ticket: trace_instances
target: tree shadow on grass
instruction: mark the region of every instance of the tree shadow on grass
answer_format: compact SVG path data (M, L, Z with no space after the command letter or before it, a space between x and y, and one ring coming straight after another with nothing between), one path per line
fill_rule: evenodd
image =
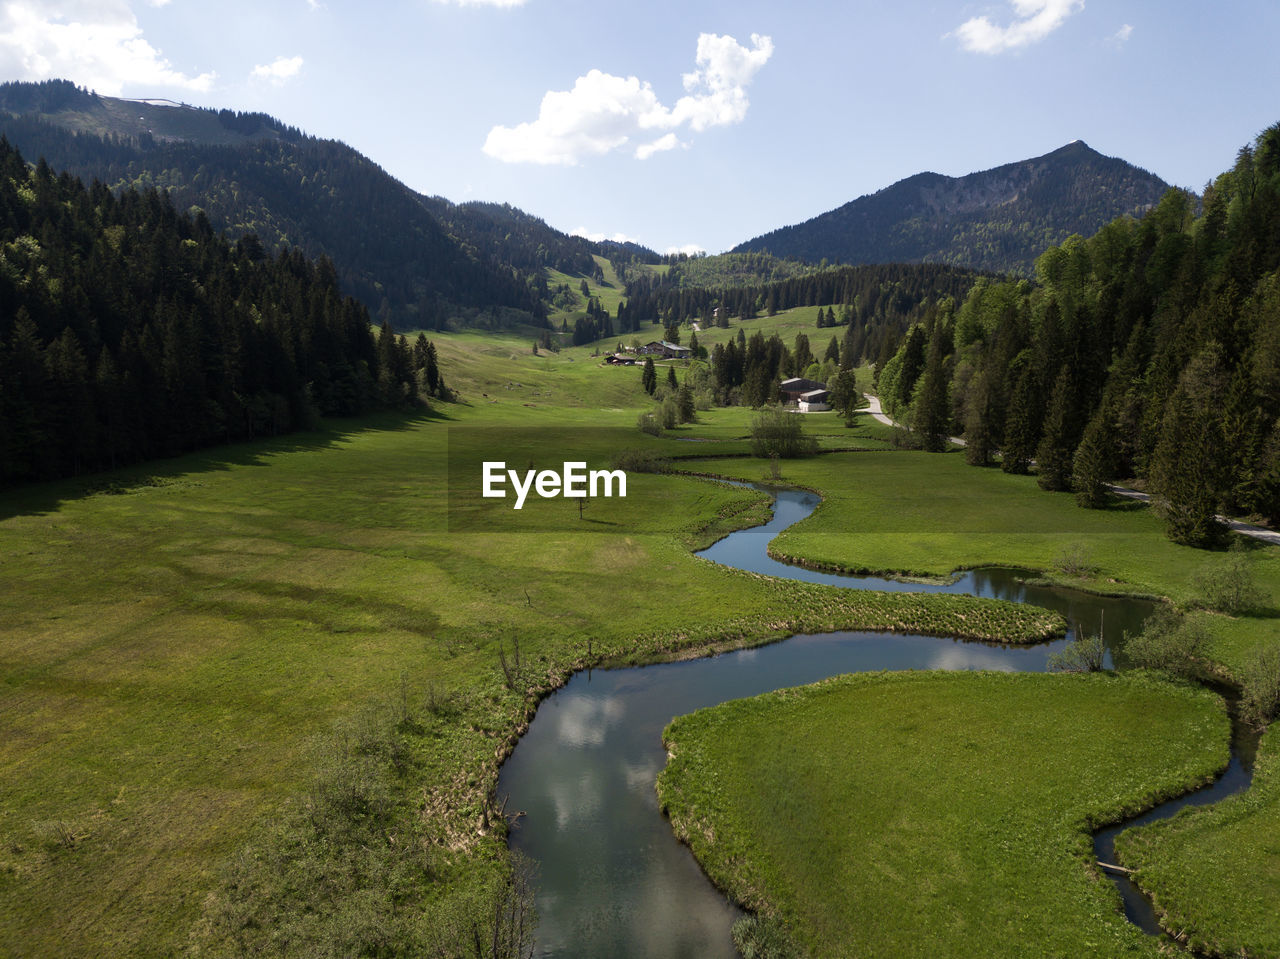
M386 412L363 417L325 419L319 429L213 447L166 458L148 460L117 469L70 478L0 487L0 520L18 516L39 516L54 512L64 503L96 495L124 495L143 488L171 485L197 474L247 466L265 466L277 455L335 448L365 434L387 432L408 432L426 423L439 422L441 428L454 419L448 412L434 409L412 412Z

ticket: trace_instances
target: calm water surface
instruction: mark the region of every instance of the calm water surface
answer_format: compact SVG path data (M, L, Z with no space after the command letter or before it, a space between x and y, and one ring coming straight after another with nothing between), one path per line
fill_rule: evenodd
M666 760L660 732L673 717L729 700L856 671L914 669L1044 671L1048 657L1069 639L1027 648L995 646L914 635L846 632L796 636L772 645L678 663L580 673L541 704L531 726L501 770L498 795L509 797L507 811L521 813L509 842L537 862L538 956L733 959L730 926L742 913L710 884L688 849L677 841L659 810L654 783ZM1022 586L1011 569L969 571L950 585L921 584L817 572L779 563L766 555L766 544L783 528L809 515L820 499L805 491L779 490L770 524L730 535L700 555L727 565L777 576L855 588L957 592L1033 603L1063 612L1073 629L1103 630L1109 647L1127 630L1136 630L1152 608L1148 602L1097 597L1070 591ZM1145 902L1139 896L1125 907L1138 922Z

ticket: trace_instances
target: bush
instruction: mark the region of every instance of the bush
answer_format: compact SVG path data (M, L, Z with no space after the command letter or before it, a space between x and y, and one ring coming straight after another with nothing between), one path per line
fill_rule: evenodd
M663 424L654 412L641 413L638 418L637 423L637 427L643 432L653 436L660 436L663 431Z
M1176 675L1191 677L1199 673L1199 657L1210 641L1210 634L1201 622L1181 615L1169 609L1160 609L1148 621L1141 632L1135 635L1125 634L1124 652L1133 665L1145 668L1160 670Z
M658 406L656 413L663 429L673 429L680 424L680 408L678 400L675 395L668 395Z
M611 460L611 469L620 469L629 473L665 473L671 470L671 460L654 450L627 449L618 452Z
M750 428L752 453L759 457L770 457L793 458L811 454L816 451L816 440L804 434L802 416L789 413L779 406L763 409L754 417Z
M1076 577L1081 577L1089 575L1097 569L1091 561L1091 555L1088 547L1081 543L1075 543L1067 546L1055 561L1056 568L1065 575Z
M1193 575L1193 582L1199 595L1199 603L1207 608L1234 615L1244 613L1262 606L1267 598L1256 582L1253 571L1244 552L1232 551L1226 560L1203 567Z
M1243 670L1241 708L1245 719L1258 724L1265 724L1280 716L1280 646L1273 646L1257 652Z
M1097 672L1103 669L1106 649L1102 635L1098 633L1093 636L1078 635L1059 652L1050 655L1047 662L1048 670L1052 672Z

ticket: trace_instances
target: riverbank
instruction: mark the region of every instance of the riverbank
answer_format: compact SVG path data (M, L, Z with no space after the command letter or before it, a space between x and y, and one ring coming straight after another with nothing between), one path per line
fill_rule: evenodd
M557 456L591 459L612 457L617 439L594 430L603 424L633 436L639 381L593 394L598 403L539 411L516 403L448 409L447 418L387 416L146 465L107 477L27 488L6 494L0 526L5 588L0 591L0 708L10 720L0 748L0 953L21 947L35 954L146 956L198 947L207 955L278 949L309 955L388 942L429 953L436 931L490 915L507 873L504 827L494 789L499 766L539 699L577 669L766 641L802 629L874 628L966 633L966 615L977 639L1061 630L1053 616L1034 623L1025 611L976 601L860 600L725 570L691 555L707 523L729 528L758 519L759 494L676 477L637 474L625 501L595 501L586 515L550 508L460 531L450 529L449 430L502 427L512 463L546 457L548 437L561 437ZM524 360L543 383L581 375L569 358ZM345 796L328 818L312 815L323 797Z
M785 481L820 493L823 499L810 521L782 532L770 545L770 554L779 560L813 568L938 581L974 567L1015 567L1033 571L1040 581L1102 595L1160 598L1192 611L1213 637L1208 656L1226 675L1237 675L1259 651L1273 645L1280 629L1280 551L1249 539L1242 543L1249 570L1266 600L1259 608L1231 616L1195 610L1200 599L1196 576L1226 561L1222 555L1175 545L1165 537L1159 520L1141 503L1119 501L1109 510L1080 510L1070 494L1045 493L1032 478L967 466L959 453L937 454L895 451L814 457L782 463ZM755 480L758 467L748 461L737 467L716 460L705 467L732 478ZM698 462L682 462L684 469L700 469Z
M854 675L729 703L675 719L663 734L672 758L659 780L660 803L711 877L747 907L780 919L807 954L827 956L1015 957L1065 955L1160 955L1159 946L1114 912L1113 890L1091 865L1089 831L1210 779L1225 763L1229 725L1218 696L1142 674L1051 675L990 673L874 673Z

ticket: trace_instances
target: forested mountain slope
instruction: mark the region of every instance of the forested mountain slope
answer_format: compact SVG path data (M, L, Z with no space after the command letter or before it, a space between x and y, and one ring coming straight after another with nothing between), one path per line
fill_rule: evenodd
M519 311L527 322L545 319L543 267L584 275L597 269L592 254L655 261L657 255L640 247L590 241L558 232L541 220L506 205L475 203L456 205L438 197L422 197L346 144L308 136L266 115L197 109L184 105L122 100L99 96L61 80L41 84L11 83L0 85L0 133L31 159L41 158L86 180L98 179L112 188L167 188L176 209L202 209L215 231L226 231L232 239L254 232L269 251L298 246L309 256L326 256L334 262L344 291L361 299L380 320L389 320L398 328L437 328L449 320L467 323L479 312Z
M1046 155L957 178L933 173L920 173L802 223L778 229L739 245L734 252L767 251L777 256L848 263L935 262L994 271L1030 274L1035 258L1048 246L1062 242L1071 234L1091 235L1116 216L1141 213L1157 202L1169 187L1161 179L1120 159L1105 157L1079 140Z
M45 162L31 169L19 153L0 140L0 481L69 475L255 436L283 433L312 424L317 415L347 415L414 402L420 391L444 394L433 350L424 337L413 347L386 329L375 339L365 307L340 293L332 263L308 260L296 249L271 257L247 237L234 245L214 233L206 216L180 214L159 191L113 193L99 183L88 189L68 174L56 175Z
M877 376L885 407L907 416L929 446L944 444L947 433L963 431L970 461L986 466L998 452L1003 470L1036 473L1046 490L1074 489L1082 506L1104 505L1104 481L1112 477L1135 478L1152 492L1175 540L1209 546L1221 538L1215 513L1252 514L1280 523L1280 130L1277 124L1239 152L1235 165L1209 185L1202 200L1173 189L1142 219L1118 218L1086 241L1077 237L1045 252L1036 263L1039 283L979 281L957 312L913 328Z

